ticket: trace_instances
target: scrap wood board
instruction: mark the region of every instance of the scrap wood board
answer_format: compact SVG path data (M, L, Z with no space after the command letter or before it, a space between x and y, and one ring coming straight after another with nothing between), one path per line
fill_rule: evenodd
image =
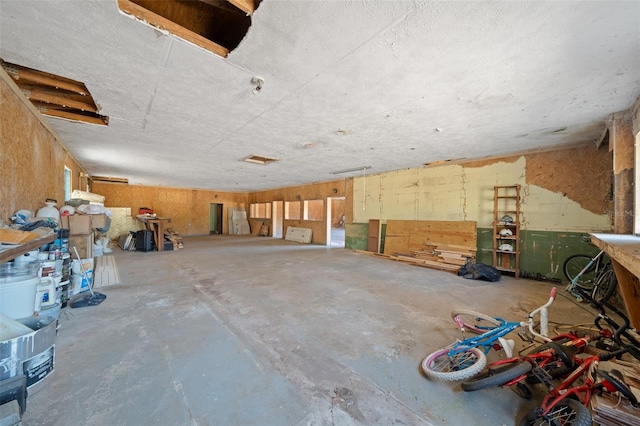
M447 221L403 221L393 220L387 222L387 228L384 253L391 259L405 262L415 265L455 272L468 261L475 260L477 241L476 222L468 221L457 222Z
M477 246L477 225L475 221L431 221L409 220L387 220L384 254L391 254L398 252L418 251L423 250L426 244L449 246L453 245L462 247L467 250L471 250L475 251Z

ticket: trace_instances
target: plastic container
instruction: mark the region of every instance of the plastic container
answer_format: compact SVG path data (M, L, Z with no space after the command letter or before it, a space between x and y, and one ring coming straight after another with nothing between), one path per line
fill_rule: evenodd
M39 312L41 308L41 299L39 299L39 286L45 287L51 289L55 292L55 284L51 278L43 278L37 277L24 280L5 283L0 285L0 313L14 319L20 319L30 317Z
M15 264L15 262L0 263L0 284L22 281L37 277L40 269L40 262L31 262L20 264L21 263Z
M48 198L45 202L46 206L41 208L37 211L36 218L50 218L58 224L60 219L60 214L59 210L55 207L57 203L56 201Z
M40 260L39 257L39 252L38 250L34 250L23 254L14 258L14 265L18 265L18 266L26 264L26 263L37 262Z

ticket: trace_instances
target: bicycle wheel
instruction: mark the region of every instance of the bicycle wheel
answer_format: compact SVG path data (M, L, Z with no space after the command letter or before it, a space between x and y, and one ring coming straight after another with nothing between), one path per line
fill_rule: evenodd
M565 398L553 406L547 415L541 415L541 410L536 408L528 412L519 424L522 426L540 426L544 425L553 426L563 425L584 426L592 426L592 417L589 409L576 400Z
M503 324L502 322L488 315L469 310L459 309L451 312L451 316L454 321L457 316L462 322L465 329L478 334L482 334L495 328Z
M587 265L591 260L590 256L578 254L579 255L573 255L566 259L563 265L563 271L568 281L571 282ZM578 280L576 284L582 288L591 291L594 285L596 276L595 263L593 263Z
M591 297L599 303L602 303L608 300L614 293L616 289L617 283L617 278L614 269L606 269L598 278L592 292Z
M504 364L494 368L490 367L483 372L468 379L461 383L462 390L469 392L493 387L500 386L512 380L529 372L532 368L531 362L514 360L514 363Z
M553 359L547 359L538 369L532 370L532 374L529 374L526 379L526 383L533 384L546 382L550 379L556 379L565 375L572 371L575 366L574 357L574 352L570 348L556 342L551 341L541 345L529 352L528 356L534 359L541 357L535 355L552 348L555 354Z
M456 353L452 356L449 355L451 348L447 347L438 350L425 357L422 363L422 368L426 375L433 378L445 381L455 381L467 379L480 372L486 364L486 356L479 348L470 348L464 351Z

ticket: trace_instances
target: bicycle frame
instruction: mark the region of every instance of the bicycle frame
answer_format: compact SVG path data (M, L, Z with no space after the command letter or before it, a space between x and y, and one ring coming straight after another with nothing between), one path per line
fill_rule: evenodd
M540 409L540 416L545 416L560 402L569 397L579 400L582 404L588 407L593 391L604 387L609 390L607 384L596 384L596 371L600 361L612 359L624 353L629 353L640 361L640 342L627 332L629 325L629 318L608 302L599 303L589 296L579 287L578 291L588 298L593 305L600 311L595 321L596 326L601 330L603 330L599 323L603 320L611 327L616 329L612 339L623 348L602 356L596 355L582 359L580 365L556 387L547 394L543 400ZM603 305L605 305L622 318L624 323L620 326L611 318L607 316ZM584 382L578 386L572 386L578 379L584 376ZM621 336L625 337L630 343L626 344L622 341Z
M528 314L527 321L517 322L504 322L503 324L480 335L455 342L449 351L449 356L466 351L471 348L481 348L486 355L498 340L506 353L508 358L512 358L512 347L505 345L505 341L500 339L504 336L521 327L528 327L530 333L535 336L545 341L551 341L548 337L548 323L547 308L552 304L556 296L557 290L555 287L551 290L549 299L545 304ZM537 333L534 329L534 324L533 317L540 312L541 332ZM462 322L456 318L458 325L463 328Z
M539 352L496 361L490 364L489 369L493 369L510 364L514 364L523 361L528 361L536 368L540 369L552 362L559 362L558 356L552 347ZM591 336L579 337L570 333L566 333L554 337L551 341L555 342L564 341L561 345L569 347L570 346L577 348L580 353L585 346L591 341L595 339ZM509 381L499 386L501 387L510 387L524 380L532 372L528 372Z
M591 259L583 269L572 279L567 288L567 290L571 291L575 288L580 277L596 263L601 259L604 254L604 250L601 250L597 255L592 258Z
M617 351L607 354L606 358L596 355L583 359L581 364L556 387L547 394L543 400L541 405L540 412L541 416L547 415L556 405L565 399L571 397L581 402L584 406L588 407L590 403L593 392L598 390L603 387L610 389L605 385L599 385L596 381L596 372L600 361L606 359L611 359L623 353L628 352L628 348L624 348ZM583 383L578 386L572 386L576 381L584 376Z

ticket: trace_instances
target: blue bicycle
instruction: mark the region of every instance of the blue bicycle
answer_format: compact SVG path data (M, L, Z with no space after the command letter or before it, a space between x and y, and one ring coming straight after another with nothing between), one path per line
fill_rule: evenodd
M513 356L514 341L503 337L517 329L524 328L528 330L531 335L546 341L552 340L548 336L548 322L547 309L555 299L557 290L555 286L551 291L549 299L545 304L528 314L526 321L518 322L510 322L473 311L461 310L452 312L452 316L465 336L465 330L480 334L476 336L457 341L428 355L422 362L422 369L428 377L446 381L464 380L481 372L486 364L486 354L496 345L501 346L509 359ZM534 330L534 316L540 312L540 333Z

